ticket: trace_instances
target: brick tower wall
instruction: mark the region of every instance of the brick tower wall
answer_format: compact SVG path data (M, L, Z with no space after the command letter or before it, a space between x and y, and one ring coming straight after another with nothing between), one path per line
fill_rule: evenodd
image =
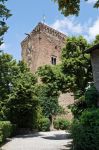
M57 64L61 62L61 49L64 45L65 38L60 37L62 36L57 36L54 34L54 30L50 30L48 27L47 31L43 29L44 30L39 31L39 30L34 31L31 35L27 37L27 39L21 43L22 49L22 57L25 62L26 62L33 73L37 70L38 67L48 64L49 65L51 65L51 57L54 56L56 57L56 62Z

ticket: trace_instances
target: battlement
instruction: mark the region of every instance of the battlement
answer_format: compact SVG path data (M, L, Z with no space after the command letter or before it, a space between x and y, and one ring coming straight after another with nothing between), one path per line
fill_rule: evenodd
M40 22L39 24L38 22L38 24L29 35L29 36L28 36L21 42L25 42L29 37L30 36L33 36L31 35L37 32L41 33L42 32L48 33L62 40L65 40L66 36L66 35L56 30L45 24Z

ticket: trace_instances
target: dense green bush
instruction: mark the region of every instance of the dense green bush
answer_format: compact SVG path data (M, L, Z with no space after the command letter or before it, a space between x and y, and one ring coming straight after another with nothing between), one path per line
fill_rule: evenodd
M47 118L41 118L38 123L38 127L39 131L49 131L50 129L50 120Z
M6 138L10 137L10 136L12 133L12 124L8 121L0 121L0 144L6 140Z
M67 120L62 118L59 118L55 120L54 123L54 128L57 129L65 130L69 128L70 124L71 123Z
M97 102L99 94L97 90L93 84L91 83L90 87L86 90L85 95L85 101L87 105L87 107L97 106Z
M72 113L73 113L74 118L76 118L76 119L80 117L82 113L83 112L88 109L94 107L95 108L96 107L97 108L98 99L99 93L93 84L94 83L90 83L88 87L87 86L86 91L84 95L80 97L76 102L75 100L75 103L71 105L69 105L69 109L70 108Z
M36 124L36 120L37 110L36 112L38 105L38 100L36 94L35 87L36 81L36 77L29 72L24 71L26 72L24 73L20 73L18 78L16 80L14 84L13 90L11 94L10 94L6 104L6 107L5 112L8 120L10 120L12 124L16 124L18 128L31 128L29 129L35 128Z
M73 140L73 149L76 150L99 150L99 109L91 109L89 110L88 110L82 113L82 114L80 118L80 120L75 119L75 121L73 123L71 128Z

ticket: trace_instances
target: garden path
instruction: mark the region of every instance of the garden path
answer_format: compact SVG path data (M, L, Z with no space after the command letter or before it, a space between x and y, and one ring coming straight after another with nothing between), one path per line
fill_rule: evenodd
M24 135L20 136L17 136L11 139L11 141L10 141L2 147L2 150L68 150L70 149L69 146L72 140L69 137L69 133L64 131L53 131L49 132L40 132L33 134Z

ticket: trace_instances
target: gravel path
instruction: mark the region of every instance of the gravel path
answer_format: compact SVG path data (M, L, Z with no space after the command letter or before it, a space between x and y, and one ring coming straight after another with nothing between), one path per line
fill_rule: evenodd
M64 131L52 131L50 132L40 132L38 133L25 135L19 136L16 137L11 139L11 141L6 144L2 147L2 150L69 150L69 147L68 146L72 140L68 138L69 133L67 133Z

